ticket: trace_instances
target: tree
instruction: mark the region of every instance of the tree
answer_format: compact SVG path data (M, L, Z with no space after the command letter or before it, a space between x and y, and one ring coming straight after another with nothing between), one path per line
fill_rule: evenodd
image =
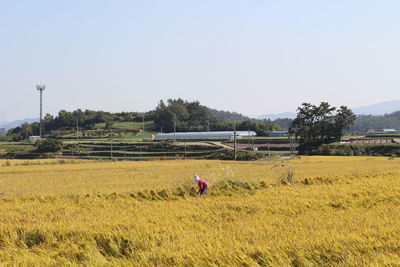
M111 121L107 120L105 124L105 128L110 132L113 124L113 121Z
M44 128L45 132L50 132L50 130L54 129L55 125L54 122L54 118L51 114L47 113L46 114L43 119Z
M154 118L154 124L156 129L162 128L164 132L172 132L174 129L174 124L176 121L176 130L179 131L206 130L207 115L208 117L207 111L205 107L200 105L198 101L192 102L188 102L183 100L179 98L179 99L167 99L167 105L161 100L153 114Z
M20 134L27 140L29 136L33 134L32 126L28 123L24 122L26 123L23 123L20 127L21 129Z
M36 147L37 151L41 153L52 152L56 152L60 151L63 147L63 143L59 140L55 139L52 139L48 138L50 139L40 140L36 142Z
M338 110L336 107L332 107L326 102L322 102L319 106L312 105L308 103L303 103L302 106L297 109L298 111L297 116L293 122L293 127L298 129L296 135L300 138L299 145L299 154L308 154L315 148L321 145L339 141L343 135L343 130L348 128L354 124L355 116L352 111L345 106L341 106Z
M74 117L72 113L65 110L60 110L57 117L55 118L56 122L57 128L68 127L74 127L75 124L76 126L76 122Z

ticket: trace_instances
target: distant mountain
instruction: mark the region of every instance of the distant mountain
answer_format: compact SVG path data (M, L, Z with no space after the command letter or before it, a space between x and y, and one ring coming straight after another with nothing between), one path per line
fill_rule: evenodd
M12 122L1 122L0 124L0 128L4 128L5 130L9 130L9 129L17 127L26 122L29 123L38 122L39 120L39 118L27 118L27 119L11 121Z
M400 100L395 100L391 101L388 101L371 105L358 107L359 108L353 108L352 110L355 114L360 115L358 114L373 115L380 115L389 114L398 111L400 111Z
M285 113L273 114L268 114L262 115L256 118L259 119L268 119L272 120L284 118L288 118L292 119L296 118L296 113L288 112L283 112Z

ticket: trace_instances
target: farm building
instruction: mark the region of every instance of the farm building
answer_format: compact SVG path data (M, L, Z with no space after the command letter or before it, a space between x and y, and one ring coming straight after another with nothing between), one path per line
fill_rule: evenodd
M386 133L390 134L391 133L396 133L397 132L396 129L383 129L383 132Z
M272 131L267 135L270 137L287 137L288 135L288 131Z
M365 132L368 134L393 134L397 133L396 129L369 129Z
M214 131L212 132L188 132L166 133L161 133L156 135L154 140L158 141L163 140L175 140L173 139L180 140L229 140L233 139L234 135L234 131ZM258 135L253 131L236 131L236 137L239 139L245 137L252 137Z
M40 140L40 136L29 136L29 142L32 142L33 143L39 140Z

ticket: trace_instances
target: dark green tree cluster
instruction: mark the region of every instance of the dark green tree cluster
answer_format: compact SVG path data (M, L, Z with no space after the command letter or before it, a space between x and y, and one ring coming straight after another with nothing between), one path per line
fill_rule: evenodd
M174 124L177 131L181 132L192 131L207 131L208 129L211 131L232 131L234 127L234 122L232 121L221 120L212 115L207 107L200 105L199 101L190 102L179 99L168 99L166 104L161 100L156 108L154 116L154 122L155 128L164 132L174 132ZM253 121L249 119L240 122L236 122L236 129L245 131L250 130L256 131L258 135L265 136L272 130L280 129L279 127L270 121Z
M292 125L293 119L289 118L278 118L274 120L273 119L273 123L279 126L279 128L286 130L287 130L292 127Z
M385 129L387 128L400 129L400 111L398 111L390 114L380 115L358 115L353 126L350 129L350 131L359 133L363 133L368 129Z
M63 143L60 140L54 139L49 138L49 139L40 140L35 143L36 148L37 152L42 153L52 152L56 152L60 151L63 147Z
M308 103L303 103L302 106L297 109L298 111L297 116L294 120L292 129L296 130L296 135L300 138L299 143L299 147L298 149L300 154L307 154L321 145L339 141L344 133L344 130L349 128L354 122L356 117L350 109L345 106L341 106L338 110L336 107L332 107L326 102L321 102L320 106L316 106Z
M154 115L154 124L156 129L165 132L174 132L174 124L177 131L202 131L206 130L209 122L215 122L216 118L212 117L209 118L209 114L207 108L203 106L197 101L191 102L185 101L179 98L180 99L168 99L166 104L161 100L155 110Z
M239 121L252 120L248 117L243 115L236 112L224 111L208 108L209 114L214 117L215 117L220 120L233 121Z

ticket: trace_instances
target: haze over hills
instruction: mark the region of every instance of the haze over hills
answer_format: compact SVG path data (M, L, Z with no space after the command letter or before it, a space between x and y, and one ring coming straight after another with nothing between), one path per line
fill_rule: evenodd
M274 120L280 118L287 118L294 119L296 117L296 113L288 112L283 112L285 113L273 114L268 114L262 115L257 117L257 119L267 119Z
M352 109L355 114L360 115L358 114L373 115L380 115L389 114L400 110L400 100L394 100L392 101L388 101L375 104L366 106L362 106L357 108Z
M0 122L0 128L4 128L5 130L9 130L9 129L17 127L26 122L28 123L39 122L39 118L26 118L28 119L17 120L9 122Z

